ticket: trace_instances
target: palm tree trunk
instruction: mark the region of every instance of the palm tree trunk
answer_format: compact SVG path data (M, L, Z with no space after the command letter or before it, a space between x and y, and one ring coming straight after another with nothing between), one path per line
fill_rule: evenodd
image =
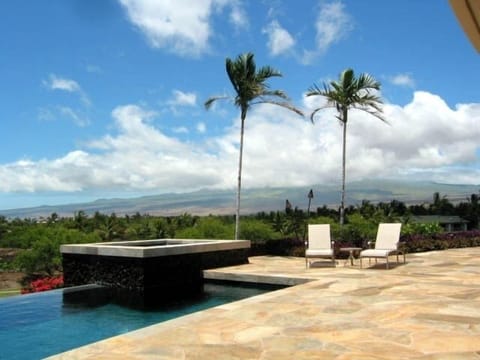
M247 110L242 108L241 114L241 118L240 141L239 156L238 177L237 192L236 205L235 228L235 240L238 240L240 235L240 211L241 189L241 180L242 168L243 152L244 130L244 126L246 115Z
M344 110L342 115L343 129L343 134L342 169L342 185L341 194L340 217L340 225L344 225L345 209L345 191L346 169L346 141L347 121L347 117L348 115L347 110Z

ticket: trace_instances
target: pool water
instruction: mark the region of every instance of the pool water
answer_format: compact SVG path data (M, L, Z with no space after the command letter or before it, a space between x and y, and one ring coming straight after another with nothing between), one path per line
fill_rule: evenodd
M204 294L196 299L179 301L157 307L153 310L145 311L124 307L105 301L106 296L92 296L92 291L102 290L100 287L79 287L78 296L72 296L72 289L64 289L0 299L0 359L27 360L39 359L133 330L219 305L268 292L280 288L272 286L254 286L246 284L224 283L205 283ZM78 300L83 297L83 301Z

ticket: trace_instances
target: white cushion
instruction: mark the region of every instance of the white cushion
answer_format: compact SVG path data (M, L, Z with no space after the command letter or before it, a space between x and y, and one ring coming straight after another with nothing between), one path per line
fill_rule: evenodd
M397 248L400 236L401 230L401 223L381 223L378 228L376 240L375 245L375 249L392 249Z
M331 247L330 224L308 224L308 249L330 249Z
M333 250L331 249L307 249L306 251L306 255L307 257L316 256L332 256L333 254Z
M361 257L385 257L389 255L391 253L397 251L393 249L368 249L366 250L361 251L360 256Z

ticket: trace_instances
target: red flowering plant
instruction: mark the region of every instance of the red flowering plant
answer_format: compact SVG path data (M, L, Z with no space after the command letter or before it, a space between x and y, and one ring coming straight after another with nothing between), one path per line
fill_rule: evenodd
M46 277L40 278L36 280L30 282L27 287L22 288L21 293L24 294L30 293L39 292L55 289L63 287L64 282L62 274L58 276Z

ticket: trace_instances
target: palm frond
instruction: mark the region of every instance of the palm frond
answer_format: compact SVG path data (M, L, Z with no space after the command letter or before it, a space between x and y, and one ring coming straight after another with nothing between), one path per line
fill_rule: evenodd
M382 108L375 107L370 105L368 106L356 104L355 106L352 106L352 108L358 110L369 113L370 114L376 117L382 121L387 124L389 124L389 123L385 118L381 109Z
M328 91L328 89L325 84L323 89L318 86L317 84L313 84L307 91L306 96L325 96L325 95Z
M278 77L282 76L279 71L269 66L264 66L257 70L254 59L253 53L248 52L238 56L235 59L227 58L225 64L228 77L235 91L234 103L244 112L252 105L260 102L273 104L285 107L299 114L302 112L291 105L287 106L287 102L277 101L273 98L279 98L284 100L288 100L286 93L281 90L270 90L266 80L272 77ZM208 109L214 101L227 97L214 97L207 100L204 106Z
M261 83L264 83L268 78L275 77L282 77L282 74L277 70L269 66L265 66L261 68L260 68L256 75L256 80Z
M243 71L245 75L246 79L252 79L255 77L256 71L256 66L253 53L249 53L248 53L238 56L239 65L244 68Z
M336 117L341 121L346 121L341 114L350 108L358 109L369 113L386 122L382 114L383 112L381 106L382 102L381 98L374 93L380 89L380 83L367 73L361 74L356 78L353 70L349 68L343 71L340 75L338 81L330 81L328 84L324 83L322 88L315 84L307 90L306 96L321 96L326 99L327 105L314 110L311 115L312 122L315 115L319 110L328 107L335 107L340 115Z
M264 99L266 100L260 100L255 102L254 104L270 104L279 106L294 112L303 117L304 115L304 113L302 111L291 104L287 102L283 102L271 100Z
M314 118L316 114L317 113L322 110L328 108L336 107L334 105L330 104L327 103L327 104L321 107L315 109L310 115L310 120L314 125Z
M316 109L311 113L310 118L310 120L313 125L314 123L314 118L317 112L318 112L323 109L325 108L323 107L321 107Z
M234 89L238 94L239 90L239 87L237 83L238 74L237 76L238 71L235 63L232 59L228 58L226 60L226 71L230 81Z
M343 71L340 76L339 84L341 84L342 88L346 89L350 87L355 84L355 77L353 69L349 68Z
M204 105L207 110L209 110L215 101L220 100L227 99L230 97L226 96L213 96L215 97L211 97L205 101Z
M258 96L262 98L269 97L278 97L287 100L289 99L286 93L282 90L263 90L261 94L261 95Z
M357 85L359 89L372 90L370 89L380 90L381 84L380 82L375 79L370 75L366 73L362 73L359 77L357 81L359 85Z

